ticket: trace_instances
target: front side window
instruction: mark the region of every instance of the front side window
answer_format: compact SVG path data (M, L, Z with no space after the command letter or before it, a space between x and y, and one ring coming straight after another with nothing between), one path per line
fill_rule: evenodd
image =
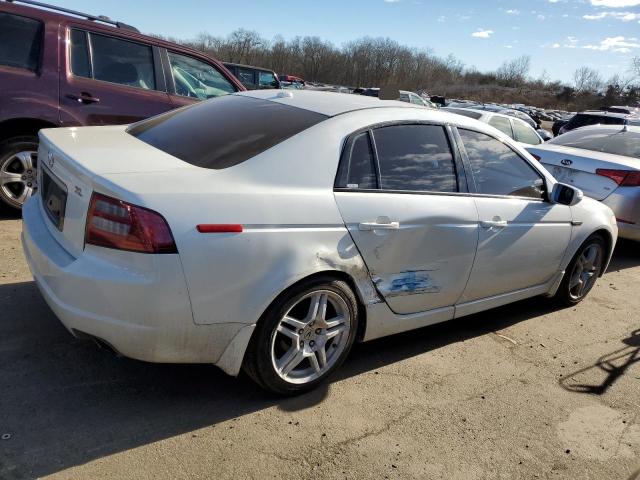
M97 34L91 33L90 37L93 59L93 79L150 90L156 89L154 70L153 54L150 46Z
M511 124L510 120L504 117L496 116L492 116L488 123L495 128L499 130L507 135L511 138L515 138L512 131Z
M70 39L70 49L71 71L74 75L89 78L91 78L91 70L87 37L87 32L73 29L75 30L71 30Z
M37 20L17 15L0 12L0 65L3 65L36 71L39 65L42 42L43 23Z
M249 90L253 90L257 88L255 78L254 71L246 68L238 67L237 72L237 77L244 86Z
M380 171L380 188L386 190L399 190L445 192L457 192L457 182L453 156L445 130L440 126L415 124L417 125L396 125L375 129L373 133L377 152Z
M279 87L278 81L276 77L273 73L269 72L259 71L259 87L262 89L275 89Z
M541 143L541 140L533 129L529 125L522 123L518 121L513 121L513 127L515 136L515 140L519 142L531 145L537 145Z
M485 194L526 197L538 199L544 199L544 181L538 172L510 148L496 139L486 134L464 129L458 129L469 160L478 193Z
M177 94L182 96L200 99L206 99L226 95L237 90L217 69L210 65L194 58L172 52L168 52L169 60Z

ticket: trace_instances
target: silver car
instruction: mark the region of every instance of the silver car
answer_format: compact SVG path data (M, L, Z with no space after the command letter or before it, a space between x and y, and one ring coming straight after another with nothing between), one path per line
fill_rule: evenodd
M578 129L557 137L542 145L527 147L527 150L547 168L559 182L566 183L579 188L587 195L608 205L616 215L620 237L640 241L640 126L597 125Z

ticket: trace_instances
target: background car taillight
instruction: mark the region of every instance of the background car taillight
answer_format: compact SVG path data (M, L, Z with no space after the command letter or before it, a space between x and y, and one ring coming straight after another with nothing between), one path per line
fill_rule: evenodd
M620 186L640 186L640 171L623 170L613 169L596 169L596 174L607 177L616 182Z
M85 243L115 249L147 253L177 253L177 249L170 229L165 219L157 212L94 192L91 198L87 218L85 237Z

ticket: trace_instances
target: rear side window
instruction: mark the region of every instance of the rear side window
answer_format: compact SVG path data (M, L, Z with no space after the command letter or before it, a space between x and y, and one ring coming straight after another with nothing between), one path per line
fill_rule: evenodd
M457 192L457 182L454 161L445 130L440 125L397 125L379 128L373 131L380 171L380 188L386 190L399 190L445 192Z
M156 89L152 48L150 46L111 37L91 33L90 37L94 66L93 78L100 80L150 90Z
M274 89L280 87L277 79L273 73L269 72L259 71L259 85L261 89Z
M458 129L468 157L478 193L484 194L526 197L544 199L544 183L541 175L523 159L507 146L491 136L478 132L462 129Z
M248 90L252 90L257 89L255 78L255 73L253 70L240 67L237 67L237 74L236 76L240 81Z
M350 146L350 150L346 157L347 162L345 164L347 168L346 177L346 187L354 189L377 189L377 181L374 164L375 160L371 144L370 137L368 131L358 135L353 141Z
M17 15L0 12L0 65L22 68L34 71L38 69L39 65L42 42L43 25L40 21Z
M507 135L512 138L514 138L513 131L512 133L511 123L509 119L502 117L496 116L492 116L488 123L495 128L499 130Z
M535 132L530 126L517 121L513 121L513 127L516 141L527 144L532 145L537 145L541 143L541 140Z
M224 169L239 164L328 118L325 115L275 102L238 95L227 95L168 112L137 123L128 128L128 133L148 144L195 166L212 169Z

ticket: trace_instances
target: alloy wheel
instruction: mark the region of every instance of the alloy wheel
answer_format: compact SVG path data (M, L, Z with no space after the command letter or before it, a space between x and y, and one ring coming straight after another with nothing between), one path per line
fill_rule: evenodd
M34 193L37 188L37 172L36 167L37 151L26 150L10 154L0 165L0 193L8 203L17 207L21 207L30 196Z
M594 285L601 267L602 261L602 248L598 243L593 243L584 249L576 261L570 276L569 287L569 294L573 300L578 300L585 296Z
M318 379L329 371L347 347L352 323L351 314L346 302L337 294L328 290L317 290L307 294L296 301L278 323L271 336L271 360L276 373L287 382L297 384L304 384Z

